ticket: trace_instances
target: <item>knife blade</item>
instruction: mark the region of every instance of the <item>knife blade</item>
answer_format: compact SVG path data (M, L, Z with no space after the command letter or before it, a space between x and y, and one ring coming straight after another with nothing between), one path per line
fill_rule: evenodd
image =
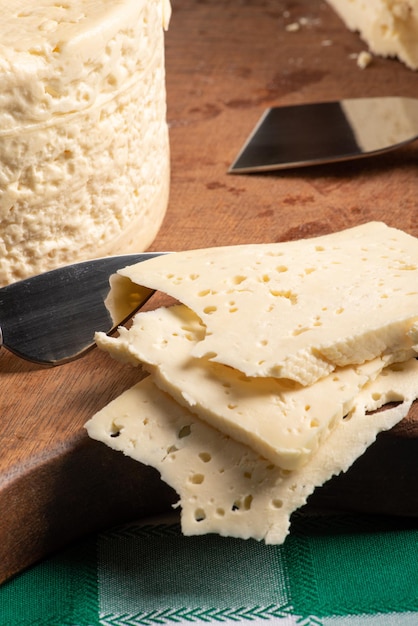
M418 100L413 98L391 97L349 99L269 108L263 114L230 167L228 172L239 174L286 169L363 158L389 151L415 140L418 135Z
M136 285L128 279L117 274L119 269L165 253L153 252L114 256L85 261L66 266L13 283L0 289L0 337L2 345L21 358L41 364L58 365L78 358L95 345L94 336L96 331L111 332L130 318L152 295L154 291Z

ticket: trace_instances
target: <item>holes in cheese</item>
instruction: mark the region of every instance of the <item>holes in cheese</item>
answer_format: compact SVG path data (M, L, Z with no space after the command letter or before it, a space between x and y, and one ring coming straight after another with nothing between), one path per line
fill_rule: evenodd
M98 413L87 425L89 435L159 470L163 479L178 492L182 511L182 528L187 535L215 532L225 535L263 539L268 543L281 543L288 532L290 514L305 503L310 493L334 474L345 470L372 443L377 433L403 419L418 394L418 362L416 358L418 327L418 299L414 284L418 277L418 241L385 225L373 223L349 231L309 241L175 253L170 260L170 274L166 270L166 256L124 270L124 274L147 287L163 289L183 303L136 315L129 330L121 327L118 338L97 333L97 345L121 361L143 366L151 375Z
M290 380L246 377L240 371L209 360L192 356L195 346L204 333L204 328L197 316L183 304L170 307L137 314L130 329L120 329L120 337L112 338L98 332L96 339L98 345L124 361L132 359L142 363L152 374L155 383L181 404L189 408L202 419L228 435L249 446L276 465L286 469L293 469L305 463L321 442L351 408L360 389L385 366L381 358L356 367L341 368L306 388Z
M121 273L140 285L163 291L185 304L199 316L206 329L193 351L195 357L209 357L213 360L243 371L247 376L288 378L308 386L337 367L362 363L384 354L404 352L407 359L418 338L418 240L403 232L378 222L372 222L344 231L311 239L271 244L239 245L174 253L169 259L171 273L167 273L167 257L162 256L124 269ZM193 280L189 268L194 267Z
M346 470L374 440L378 431L390 428L407 414L413 400L418 395L418 362L414 359L407 363L403 371L391 370L365 386L358 395L350 420L342 422L328 437L304 467L291 471L274 466L251 449L206 424L157 388L149 376L124 393L95 415L86 425L88 435L141 462L156 468L164 481L175 489L180 497L182 531L187 535L215 532L225 536L262 539L267 543L280 544L288 534L290 514L304 504L312 491L335 474ZM380 394L380 403L384 403L389 390L395 391L404 400L399 406L366 416L366 410L377 407L376 393ZM190 429L189 437L183 438L178 436L186 423ZM167 455L167 450L174 446L177 451L175 455ZM117 426L121 435L116 438L111 436Z

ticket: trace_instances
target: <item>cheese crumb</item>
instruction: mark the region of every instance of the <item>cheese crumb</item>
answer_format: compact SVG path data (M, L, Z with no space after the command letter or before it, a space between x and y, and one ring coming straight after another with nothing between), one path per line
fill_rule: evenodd
M297 22L292 22L294 23L287 24L286 27L285 26L287 32L295 32L300 30L300 24Z
M360 69L364 69L368 67L371 63L373 58L371 54L367 51L363 51L358 54L357 59L357 64Z

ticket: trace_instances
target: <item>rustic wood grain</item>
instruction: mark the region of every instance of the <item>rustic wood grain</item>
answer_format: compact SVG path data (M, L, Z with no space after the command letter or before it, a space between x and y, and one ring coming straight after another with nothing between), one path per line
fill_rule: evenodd
M351 55L366 49L357 36L347 30L323 0L278 1L274 0L174 0L172 21L166 40L167 88L172 160L172 180L169 210L152 250L181 250L213 245L276 241L323 234L370 220L382 220L418 237L418 144L413 144L373 159L298 171L246 176L227 175L227 169L260 115L267 106L353 97L395 95L418 97L418 75L394 60L375 59L367 69L360 71ZM161 484L155 471L146 469L88 439L82 426L90 416L140 377L141 371L117 364L96 349L79 361L51 369L26 364L4 350L0 352L0 521L0 582L83 534L137 516L166 510L175 499L173 492ZM369 481L361 493L355 480L344 489L352 494L339 504L360 509L366 500L369 510L414 515L418 513L417 497L411 498L410 468L416 463L417 421L415 407L406 422L383 440L374 455L365 456ZM396 452L398 478L382 506L383 485L379 488L379 462ZM285 25L306 18L297 32L288 32ZM326 506L338 504L331 494ZM408 449L408 467L401 465ZM372 500L367 495L378 488Z

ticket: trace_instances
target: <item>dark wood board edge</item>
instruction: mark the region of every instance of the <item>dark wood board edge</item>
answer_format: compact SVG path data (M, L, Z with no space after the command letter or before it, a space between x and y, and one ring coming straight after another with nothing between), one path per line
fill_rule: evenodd
M105 446L88 438L86 434L70 442L66 451L45 463L11 481L0 490L0 512L2 540L0 578L1 583L33 564L83 536L119 524L168 511L177 500L176 494L160 480L157 470L141 465L120 453L116 453Z

